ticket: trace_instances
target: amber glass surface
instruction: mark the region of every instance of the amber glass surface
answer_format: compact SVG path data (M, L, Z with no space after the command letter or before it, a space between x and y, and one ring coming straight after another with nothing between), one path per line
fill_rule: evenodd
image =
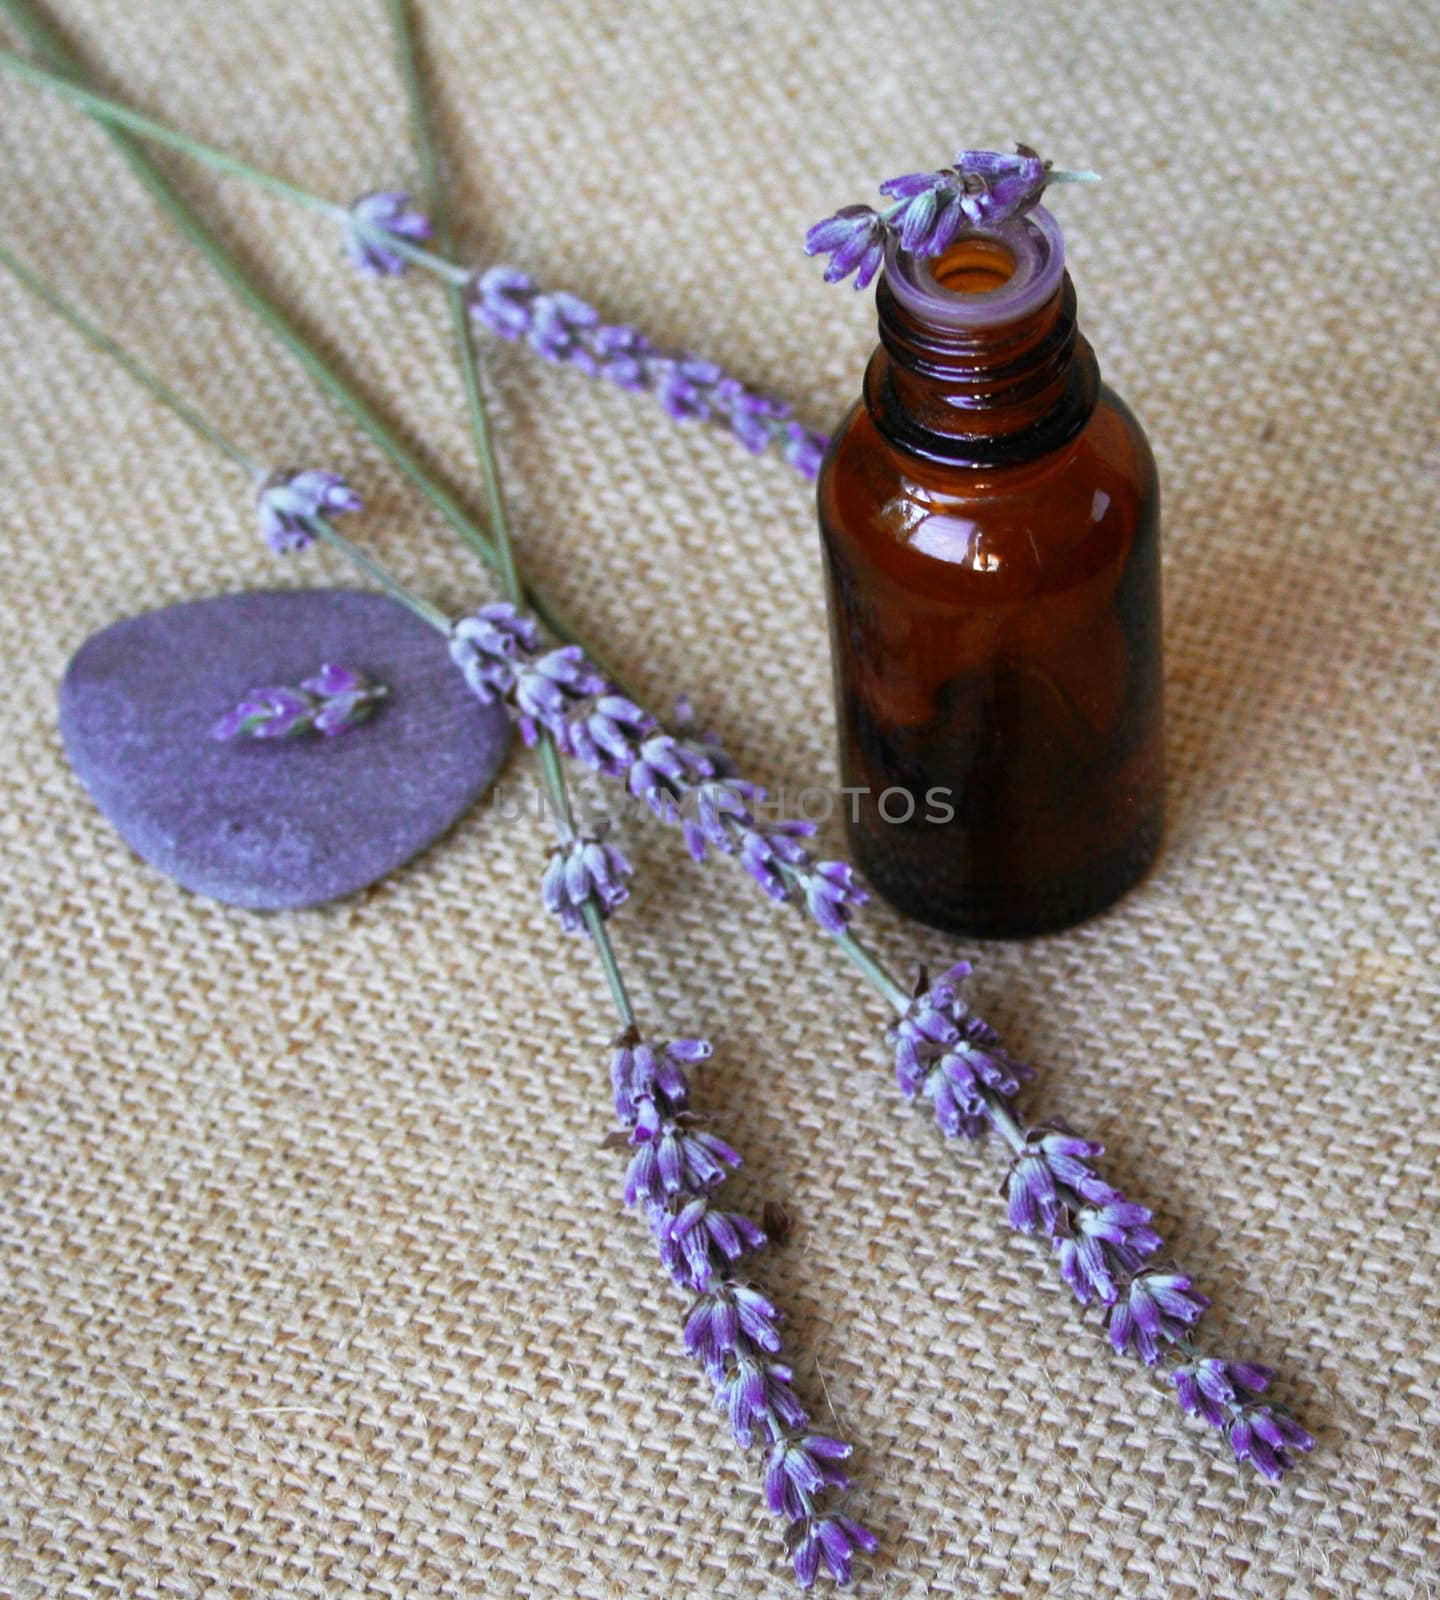
M819 513L826 560L843 784L857 793L847 807L853 853L874 886L901 910L936 926L979 935L1019 936L1064 926L1102 909L1136 881L1156 853L1162 830L1163 782L1158 492L1153 458L1137 421L1100 382L1093 355L1076 329L1069 279L1018 325L972 332L927 328L880 289L882 343L867 372L865 394L833 440L819 483ZM1006 276L983 248L953 252L933 273L945 288L991 289Z

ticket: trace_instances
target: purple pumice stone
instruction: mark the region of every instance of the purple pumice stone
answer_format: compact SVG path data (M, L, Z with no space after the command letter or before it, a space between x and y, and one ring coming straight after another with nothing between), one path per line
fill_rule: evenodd
M504 705L481 705L449 661L446 640L386 595L338 589L248 591L178 604L112 624L89 638L70 660L60 688L60 729L69 761L96 804L134 851L190 890L233 905L266 910L313 906L353 893L405 863L448 830L488 788L502 763L511 735ZM324 660L347 662L390 690L370 720L339 738L216 742L209 730L257 681L300 682Z

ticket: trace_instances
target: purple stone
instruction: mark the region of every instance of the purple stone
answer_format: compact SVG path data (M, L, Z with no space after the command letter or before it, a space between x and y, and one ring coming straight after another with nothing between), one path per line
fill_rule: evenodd
M503 706L481 706L450 662L445 640L392 599L378 594L336 589L250 591L183 603L115 623L86 640L69 664L60 688L60 728L69 760L100 809L134 851L187 888L224 902L260 910L312 906L352 893L405 863L451 827L492 783L507 749L511 732ZM390 688L370 720L338 737L218 742L209 733L217 718L258 684L299 683L326 662L342 662Z

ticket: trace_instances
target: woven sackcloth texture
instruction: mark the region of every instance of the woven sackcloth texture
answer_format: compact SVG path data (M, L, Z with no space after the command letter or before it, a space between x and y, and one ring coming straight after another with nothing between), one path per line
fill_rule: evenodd
M1440 472L1436 10L1430 5L1249 0L983 5L978 1L427 0L421 11L467 259L509 262L785 396L822 428L849 404L875 333L870 299L824 286L797 246L809 221L957 148L1022 139L1107 181L1057 195L1085 330L1152 438L1164 475L1171 825L1160 870L1109 914L1070 934L979 949L974 1001L1042 1071L1023 1103L1103 1139L1111 1176L1154 1211L1176 1257L1214 1298L1209 1344L1272 1363L1318 1448L1279 1489L1246 1472L1153 1374L1114 1357L1039 1250L1005 1228L996 1146L950 1146L897 1093L879 1036L885 1009L821 938L724 864L694 867L667 830L626 822L639 888L612 926L643 1015L658 1032L712 1036L702 1107L747 1155L738 1200L784 1199L796 1225L756 1274L784 1310L806 1403L857 1444L851 1508L883 1537L863 1595L1406 1598L1440 1593L1437 1223L1437 494ZM776 1596L789 1581L778 1529L678 1335L685 1298L663 1280L642 1222L622 1210L608 1099L609 1002L590 953L537 908L547 840L523 751L506 769L506 807L483 805L410 867L348 902L307 914L250 915L189 896L128 852L65 766L55 696L68 654L113 618L243 585L353 580L318 551L278 563L259 542L245 484L6 277L0 284L5 1009L0 1274L0 1592L3 1596ZM809 489L784 464L503 344L489 376L527 566L658 704L684 687L754 777L792 787L833 781L824 605ZM36 90L0 81L5 240L265 460L343 470L370 501L348 529L449 609L495 597L495 583L177 238L94 125ZM60 0L53 13L110 92L335 199L415 179L402 92L379 0ZM477 511L482 505L440 291L431 280L359 281L315 218L165 154L183 191ZM897 971L963 948L874 906L864 926Z

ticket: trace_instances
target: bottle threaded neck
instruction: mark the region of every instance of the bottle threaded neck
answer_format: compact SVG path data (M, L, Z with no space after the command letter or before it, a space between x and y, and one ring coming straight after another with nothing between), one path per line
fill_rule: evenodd
M1064 268L1063 240L1056 220L1039 207L1019 220L967 230L939 257L924 261L892 247L877 294L881 345L866 375L865 402L881 433L901 450L932 460L979 467L1026 459L1057 447L1078 432L1094 408L1099 374L1089 347L1077 330L1075 293Z

